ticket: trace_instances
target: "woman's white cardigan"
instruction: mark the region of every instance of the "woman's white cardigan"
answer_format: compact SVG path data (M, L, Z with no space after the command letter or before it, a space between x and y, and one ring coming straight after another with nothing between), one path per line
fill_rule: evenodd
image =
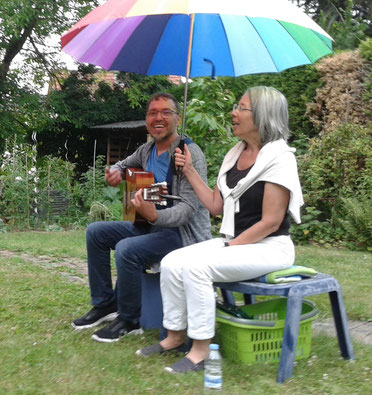
M300 207L304 204L298 173L296 160L294 155L295 149L288 146L285 141L283 139L265 144L259 152L255 163L246 176L238 182L236 186L232 189L228 188L226 184L226 174L234 165L238 159L241 153L246 147L245 142L241 141L230 150L226 155L220 169L217 182L218 187L222 194L224 202L223 211L223 218L220 232L229 238L233 238L235 225L234 221L235 213L239 211L239 198L245 191L258 181L265 181L281 185L290 191L290 200L288 210L296 223L300 223Z

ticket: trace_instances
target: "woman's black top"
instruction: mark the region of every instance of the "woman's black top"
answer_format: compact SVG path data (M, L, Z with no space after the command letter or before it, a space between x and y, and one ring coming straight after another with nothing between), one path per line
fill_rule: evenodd
M239 212L235 214L235 237L253 225L261 220L262 214L262 208L264 191L265 181L258 181L242 194L239 200L240 208ZM227 172L226 181L227 186L231 189L235 187L239 180L245 177L251 169L253 165L249 168L244 170L237 170L237 163L235 163L234 167ZM287 212L278 230L267 236L289 235L290 221L288 212Z

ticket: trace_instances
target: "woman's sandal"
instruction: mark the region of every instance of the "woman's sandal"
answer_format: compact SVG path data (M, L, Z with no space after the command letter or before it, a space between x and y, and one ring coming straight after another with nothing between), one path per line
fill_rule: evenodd
M175 363L170 367L165 367L164 370L170 373L177 374L181 373L185 373L204 370L204 360L198 363L194 364L191 360L186 357L182 358L182 359Z
M186 352L187 348L185 344L166 350L158 343L138 350L136 352L137 357L138 356L147 357L154 354L161 354L171 352Z

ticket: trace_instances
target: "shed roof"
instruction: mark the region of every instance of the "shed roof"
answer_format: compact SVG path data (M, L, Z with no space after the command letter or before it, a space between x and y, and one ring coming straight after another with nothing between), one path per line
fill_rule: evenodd
M97 125L90 128L92 129L133 129L143 127L145 126L145 120L138 120L136 121L126 121L108 124L101 125Z

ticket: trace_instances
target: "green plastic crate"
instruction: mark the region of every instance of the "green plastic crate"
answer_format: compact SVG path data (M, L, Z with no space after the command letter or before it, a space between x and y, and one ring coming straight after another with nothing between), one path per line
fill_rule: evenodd
M251 364L261 362L277 362L280 360L285 321L287 298L277 298L270 300L240 307L244 312L253 317L253 320L234 317L217 309L217 331L222 353L224 357L247 364ZM303 300L299 332L296 351L296 359L309 358L311 347L312 321L317 317L318 311L314 303L306 300Z

